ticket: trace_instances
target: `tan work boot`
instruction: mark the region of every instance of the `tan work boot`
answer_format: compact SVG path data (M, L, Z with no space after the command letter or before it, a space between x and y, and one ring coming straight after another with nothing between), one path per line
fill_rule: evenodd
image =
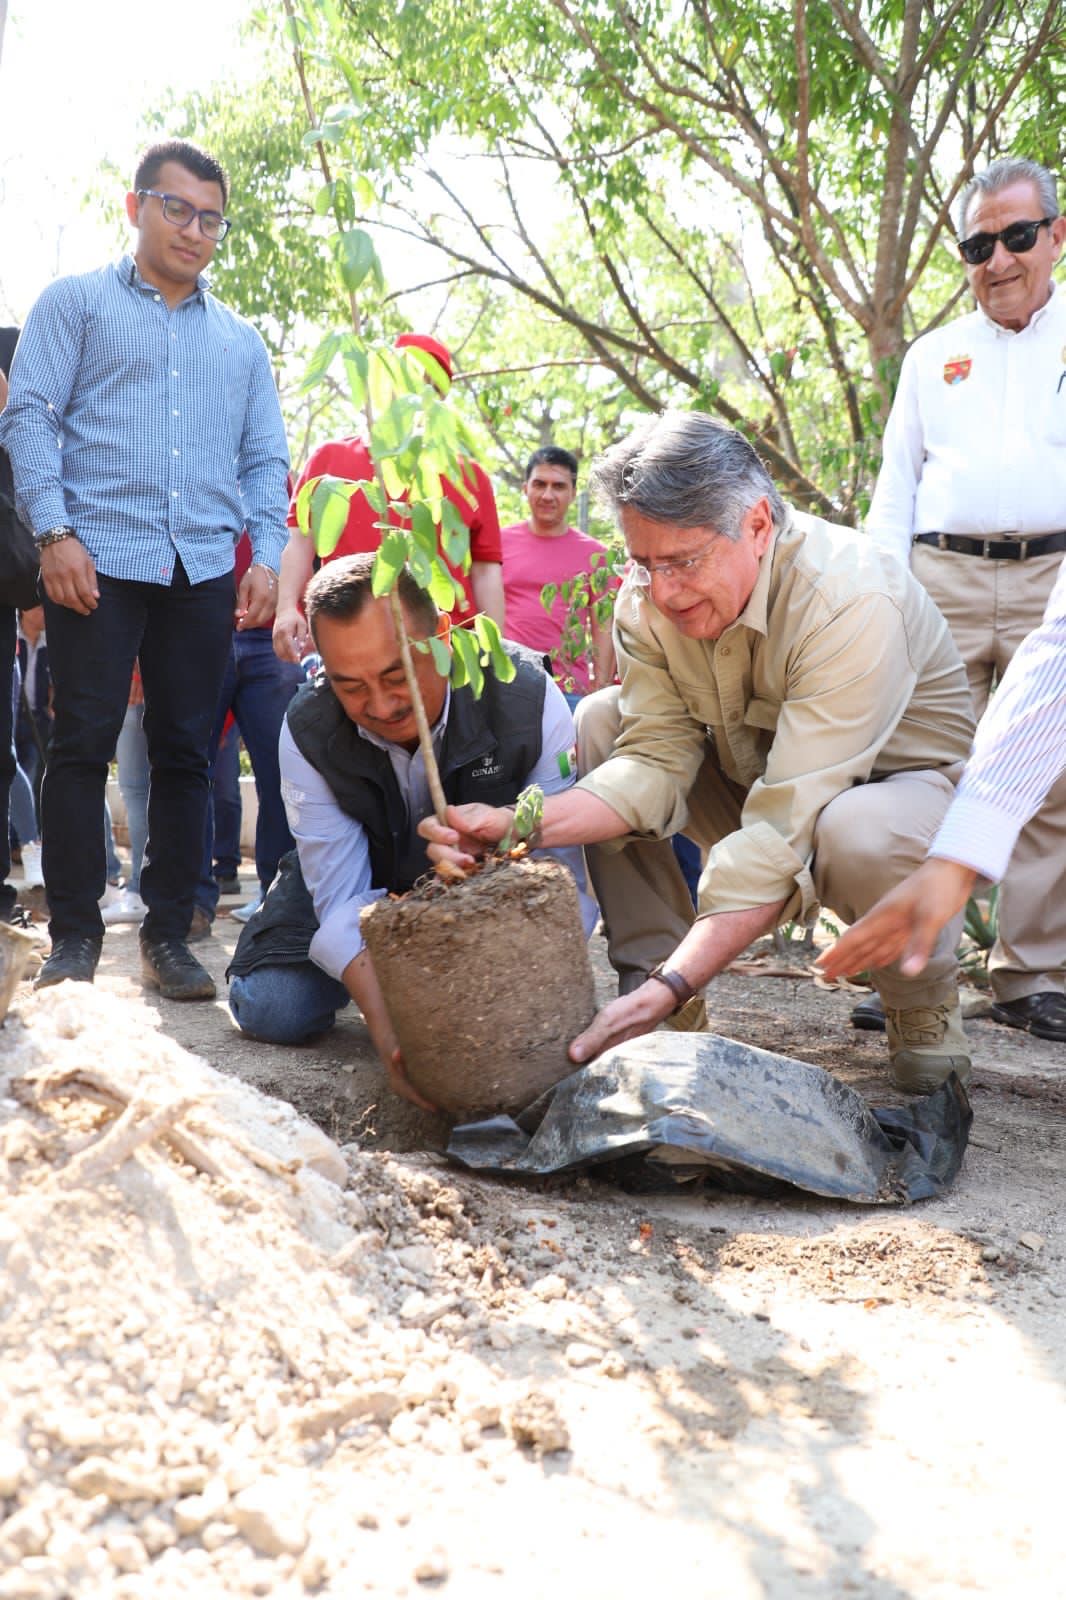
M954 1070L965 1085L972 1070L967 1040L963 1031L961 1008L957 999L951 1004L903 1009L884 1006L893 1081L900 1090L911 1093L930 1093L941 1085Z

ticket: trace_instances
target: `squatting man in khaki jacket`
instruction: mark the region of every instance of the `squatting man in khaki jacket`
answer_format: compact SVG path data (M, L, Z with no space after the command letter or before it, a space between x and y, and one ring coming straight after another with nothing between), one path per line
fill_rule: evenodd
M920 863L946 810L975 729L965 671L941 614L911 575L856 534L786 507L752 448L738 433L699 413L665 413L610 450L597 466L596 486L618 515L631 563L616 606L615 639L621 684L587 698L578 714L580 783L545 802L543 844L584 844L621 993L570 1046L578 1063L673 1016L676 1024L702 1025L698 992L752 942L786 920L812 919L821 903L851 923ZM954 951L962 914L947 925L922 975L906 977L895 964L872 974L886 1009L893 1078L903 1090L928 1093L954 1069L965 1079L970 1065L958 1002ZM475 805L451 808L448 829L431 819L421 825L433 855L463 861L503 837L510 811ZM667 839L681 828L708 850L696 919Z

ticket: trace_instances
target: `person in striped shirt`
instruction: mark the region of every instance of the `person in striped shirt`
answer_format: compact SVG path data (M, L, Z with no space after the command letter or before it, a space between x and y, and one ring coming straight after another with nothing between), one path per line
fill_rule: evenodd
M979 879L996 882L1005 874L1017 837L1066 769L1066 567L1063 563L1042 622L1019 647L977 731L971 757L926 861L863 916L818 961L828 978L886 965L902 957L901 969L908 977L922 972L940 932L966 903ZM1048 860L1045 893L1051 897L1066 895L1066 860ZM1041 1037L1037 1024L1030 1031Z

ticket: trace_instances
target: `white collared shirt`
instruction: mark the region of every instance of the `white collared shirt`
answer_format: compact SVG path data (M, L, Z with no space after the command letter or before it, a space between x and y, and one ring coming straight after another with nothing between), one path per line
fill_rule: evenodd
M1066 295L1054 288L1049 301L1019 333L1004 329L978 310L919 338L907 353L884 436L882 464L866 526L878 547L909 564L912 536L928 531L974 536L1039 535L1066 528Z
M1038 811L1052 785L1066 769L1066 565L1064 561L1041 624L1018 648L977 731L973 751L951 806L929 853L968 865L993 882L1003 877L1021 827ZM1049 882L1054 880L1060 864L1048 862Z

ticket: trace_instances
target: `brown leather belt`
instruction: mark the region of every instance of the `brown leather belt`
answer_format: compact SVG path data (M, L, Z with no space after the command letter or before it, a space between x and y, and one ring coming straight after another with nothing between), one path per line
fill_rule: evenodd
M1023 560L1032 557L1066 550L1066 529L1033 538L1011 539L980 538L935 532L914 535L913 542L934 546L939 549L978 556L993 560Z

